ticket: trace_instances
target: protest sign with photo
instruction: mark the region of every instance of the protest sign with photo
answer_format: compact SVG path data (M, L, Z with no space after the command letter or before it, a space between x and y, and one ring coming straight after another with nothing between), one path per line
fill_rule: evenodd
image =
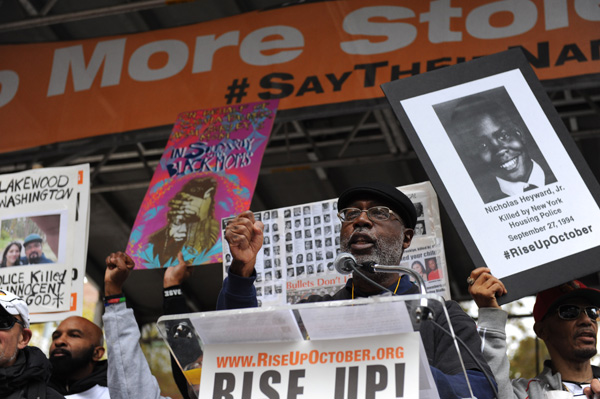
M89 219L89 164L70 167L37 169L14 174L0 175L0 248L2 255L0 266L0 289L9 291L22 297L28 305L32 323L63 319L71 315L81 315L83 302L83 281L85 273Z
M600 210L598 206L600 188L558 115L520 50L506 52L412 78L382 85L386 94L476 265L489 267L494 275L502 279L509 290L503 301L509 301L596 271L594 265L600 250Z
M222 262L220 223L221 219L248 209L256 183L262 159L275 117L277 101L271 101L180 113L137 216L126 251L134 260L138 269L160 268L177 264L177 255L181 250L185 260L197 265Z
M341 223L338 217L337 199L316 202L254 213L256 218L264 223L263 245L257 256L256 269L257 277L255 283L259 304L296 303L312 294L325 295L332 295L344 286L350 275L342 275L334 269L334 259L340 252L340 233ZM419 262L422 266L420 272L425 282L428 292L448 297L450 293L448 281L437 198L430 184L428 182L399 187L414 203L418 212L418 222L421 228L412 241L411 245L404 253L401 266L417 270ZM225 276L232 260L228 245L223 245L224 263ZM227 218L223 220L223 226L232 218Z

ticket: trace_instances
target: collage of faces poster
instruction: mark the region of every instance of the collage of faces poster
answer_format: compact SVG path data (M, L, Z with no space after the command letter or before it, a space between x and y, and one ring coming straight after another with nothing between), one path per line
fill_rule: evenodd
M83 281L85 274L89 221L89 201L90 197L89 164L68 167L35 169L19 173L0 175L0 248L2 255L0 266L0 290L7 290L23 298L29 306L31 322L43 322L63 319L69 316L82 314L83 300Z
M221 262L222 246L219 220L248 209L255 187L262 159L275 117L277 101L226 106L219 108L182 113L178 117L167 145L136 218L126 251L133 258L137 269L161 268L177 264L177 255L181 250L185 260L194 265L217 263Z
M338 217L337 200L327 200L316 202L254 213L256 218L264 223L264 238L263 245L257 257L256 269L257 275L255 284L259 304L265 305L289 303L293 304L312 294L324 295L328 294L332 295L343 287L350 275L340 275L334 268L334 259L340 251L340 235L341 223ZM404 253L401 266L411 267L423 276L428 292L448 297L450 293L447 275L437 197L430 184L427 182L398 188L414 202L418 215L418 220L411 246ZM225 276L232 260L228 245L223 245L223 261ZM223 232L227 223L231 218L222 219Z

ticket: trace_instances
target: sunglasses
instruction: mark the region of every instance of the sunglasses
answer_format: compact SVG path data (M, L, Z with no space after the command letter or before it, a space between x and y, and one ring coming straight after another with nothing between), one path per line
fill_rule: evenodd
M6 314L0 314L0 330L9 330L17 323L24 327L25 327L25 325L23 321L19 320L13 316L5 313Z
M600 316L600 311L599 307L595 306L590 306L582 307L575 305L566 304L560 305L557 309L558 315L561 319L566 320L573 320L577 319L580 315L583 310L591 320L596 321Z

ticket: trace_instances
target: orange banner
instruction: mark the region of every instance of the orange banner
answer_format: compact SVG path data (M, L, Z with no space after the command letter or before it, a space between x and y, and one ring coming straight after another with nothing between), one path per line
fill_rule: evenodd
M279 98L281 110L383 97L379 84L520 46L525 48L540 80L600 73L600 7L592 1L542 0L496 1L440 0L432 1L350 0L309 4L264 12L256 12L194 25L130 35L66 42L0 46L0 151L5 152L52 143L173 123L180 112Z

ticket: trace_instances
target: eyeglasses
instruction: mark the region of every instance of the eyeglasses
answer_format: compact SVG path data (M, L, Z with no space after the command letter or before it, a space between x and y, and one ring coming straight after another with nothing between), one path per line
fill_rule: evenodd
M395 215L399 219L396 213L387 207L383 206L376 206L366 210L362 210L357 208L346 208L339 211L338 216L342 223L347 222L351 222L359 218L362 213L365 212L367 213L367 217L372 221L377 222L386 221L390 219L391 215Z
M577 319L580 315L581 311L583 310L591 320L596 321L599 317L600 308L596 306L580 307L576 305L566 304L560 305L557 309L558 315L561 319L566 320L573 320Z
M24 327L26 327L25 326L24 322L9 314L0 314L0 330L9 330L17 323Z

